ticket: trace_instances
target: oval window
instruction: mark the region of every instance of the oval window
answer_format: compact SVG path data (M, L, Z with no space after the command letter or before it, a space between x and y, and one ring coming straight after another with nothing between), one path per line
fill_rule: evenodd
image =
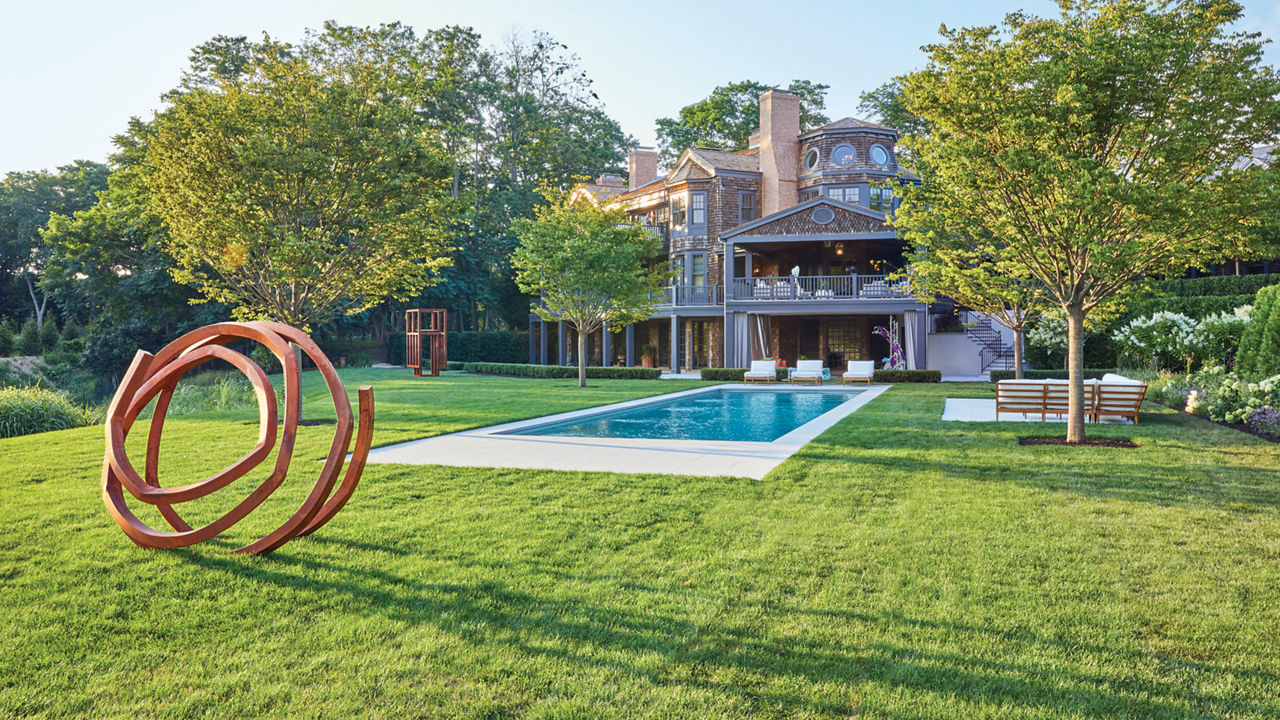
M848 167L852 165L856 158L856 153L853 147L847 144L838 146L832 151L831 159L833 164L839 167Z
M885 166L889 163L889 155L885 148L880 145L873 145L870 151L870 155L872 160L876 165Z
M805 154L804 166L806 170L812 170L817 165L819 156L817 149L811 149Z
M814 209L811 213L811 219L815 224L824 225L831 223L835 217L834 211L828 207L822 206Z

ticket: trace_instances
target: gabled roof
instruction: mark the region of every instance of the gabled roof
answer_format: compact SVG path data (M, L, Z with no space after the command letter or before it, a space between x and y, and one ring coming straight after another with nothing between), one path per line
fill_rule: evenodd
M721 234L721 240L732 238L741 235L750 235L753 231L792 216L807 212L818 206L823 205L857 215L879 223L883 225L887 219L885 215L861 206L851 204L825 196L819 196L812 199L731 229ZM887 226L885 232L893 232Z

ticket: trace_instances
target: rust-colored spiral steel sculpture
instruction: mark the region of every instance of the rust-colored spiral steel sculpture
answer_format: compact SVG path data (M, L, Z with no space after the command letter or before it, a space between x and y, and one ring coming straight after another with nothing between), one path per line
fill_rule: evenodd
M325 380L332 395L337 417L335 436L315 486L299 510L280 527L234 552L253 554L269 553L296 536L309 534L328 522L349 500L360 479L372 440L374 414L372 387L359 387L359 428L349 464L341 483L334 489L350 443L354 425L351 405L331 363L306 333L276 322L218 323L190 332L174 341L154 355L140 350L126 373L108 409L102 491L106 507L126 534L139 546L155 548L185 547L216 537L249 514L281 485L292 461L301 404L299 366L290 342L311 358ZM177 383L185 372L216 357L242 371L253 385L259 405L259 438L252 450L230 466L198 482L176 487L161 487L158 472L159 449L166 413ZM270 454L279 439L279 449L271 475L230 511L203 527L193 528L176 512L175 505L211 494L245 475ZM247 356L224 346L238 339L254 340L269 349L280 361L284 375L283 428L277 431L279 416L274 389L263 370ZM143 477L138 474L125 452L125 441L136 418L154 397L156 402L148 434ZM155 506L173 532L154 529L138 518L126 505L125 490L136 499Z

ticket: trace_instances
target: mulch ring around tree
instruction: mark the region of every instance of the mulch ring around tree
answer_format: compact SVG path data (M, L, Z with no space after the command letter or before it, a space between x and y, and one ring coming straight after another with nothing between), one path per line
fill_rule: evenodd
M1019 445L1049 445L1103 447L1122 448L1138 448L1137 444L1128 439L1108 438L1088 438L1078 443L1072 443L1061 437L1043 437L1026 436L1017 438Z

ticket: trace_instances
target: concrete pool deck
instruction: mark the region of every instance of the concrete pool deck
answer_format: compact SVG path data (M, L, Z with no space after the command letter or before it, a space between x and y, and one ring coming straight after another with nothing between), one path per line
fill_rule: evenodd
M368 463L428 464L464 467L486 467L713 476L732 476L759 479L814 438L885 391L889 385L864 387L846 402L770 442L717 441L523 435L503 434L516 430L595 415L714 391L726 386L717 385L525 420L417 440L370 450ZM742 391L812 392L810 388L756 387Z

